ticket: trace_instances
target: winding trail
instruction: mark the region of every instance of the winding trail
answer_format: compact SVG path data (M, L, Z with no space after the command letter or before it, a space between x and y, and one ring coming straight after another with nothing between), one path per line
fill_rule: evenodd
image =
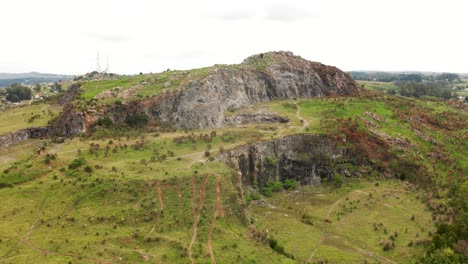
M300 120L302 124L302 128L304 129L308 127L310 123L310 122L303 118L300 114L300 107L298 103L296 102L294 103L296 107L296 117Z

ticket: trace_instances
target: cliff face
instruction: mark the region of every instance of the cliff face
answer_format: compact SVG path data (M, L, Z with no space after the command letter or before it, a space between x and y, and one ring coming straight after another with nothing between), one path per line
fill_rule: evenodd
M287 179L295 179L303 185L318 184L324 180L331 180L335 174L348 176L352 176L354 172L350 171L345 163L350 163L349 158L349 154L346 149L338 148L334 142L326 137L308 134L289 136L280 139L257 143L239 147L221 154L217 159L235 167L242 175L242 183L246 185L251 185L255 182L260 187L264 187L268 181L283 181Z
M318 97L335 95L344 96L356 95L360 92L357 85L348 75L337 68L305 60L288 52L275 52L249 57L241 65L225 66L215 66L209 76L201 80L195 80L187 82L179 87L178 91L154 96L150 99L110 106L92 114L80 113L76 111L65 112L69 117L61 118L54 126L66 136L85 132L99 117L107 116L117 123L122 123L129 116L139 113L146 113L154 123L175 128L184 128L189 129L222 127L225 122L224 112L250 106L257 103L270 101L276 99L286 99Z

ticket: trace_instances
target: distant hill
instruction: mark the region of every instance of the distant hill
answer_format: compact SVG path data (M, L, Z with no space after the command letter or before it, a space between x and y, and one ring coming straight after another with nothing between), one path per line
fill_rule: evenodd
M71 79L74 76L68 75L52 74L33 72L27 73L0 73L0 87L7 87L14 83L30 84L41 83L45 83Z
M354 80L379 81L385 82L402 81L416 81L437 79L439 75L440 76L450 74L454 76L461 78L468 78L468 73L457 73L439 72L417 71L349 71L347 72Z

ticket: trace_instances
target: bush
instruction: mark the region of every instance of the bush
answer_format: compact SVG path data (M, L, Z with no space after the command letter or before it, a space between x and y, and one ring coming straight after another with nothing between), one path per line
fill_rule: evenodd
M0 189L5 188L11 188L14 186L12 184L3 182L0 182Z
M101 118L99 118L97 122L98 125L102 127L109 127L113 125L113 123L111 119L107 116Z
M310 225L314 224L312 222L312 218L309 214L305 213L307 214L303 214L301 221L306 224Z
M84 171L88 173L92 173L93 171L92 167L88 165L84 168Z
M340 188L343 184L343 180L342 176L338 175L335 175L333 178L333 186L336 188Z
M143 113L139 113L141 114L135 114L131 116L128 116L125 121L130 127L142 127L146 125L149 121L149 117L145 114Z
M262 189L262 194L267 197L271 197L273 193L272 189L267 187Z
M79 158L74 160L68 165L68 168L72 170L76 169L80 167L86 163L86 160L83 158Z
M394 248L395 246L395 244L393 242L389 241L387 242L386 242L383 248L384 251L388 251Z
M266 187L270 189L274 192L277 192L282 190L283 186L282 182L274 182L271 181L267 182L267 183Z
M251 194L251 199L254 200L259 200L260 198L260 197L259 193L255 192Z
M299 182L294 179L286 179L288 180L284 181L283 185L286 190L289 190L296 189L299 183Z

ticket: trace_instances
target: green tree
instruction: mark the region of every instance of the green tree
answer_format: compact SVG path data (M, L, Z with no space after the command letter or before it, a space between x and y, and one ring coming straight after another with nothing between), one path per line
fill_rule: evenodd
M41 85L38 83L37 82L34 86L34 88L33 88L35 92L40 92L41 90Z
M6 100L7 100L11 102L18 102L24 100L29 100L31 99L32 93L31 89L25 86L18 84L15 83L10 87L6 89Z

